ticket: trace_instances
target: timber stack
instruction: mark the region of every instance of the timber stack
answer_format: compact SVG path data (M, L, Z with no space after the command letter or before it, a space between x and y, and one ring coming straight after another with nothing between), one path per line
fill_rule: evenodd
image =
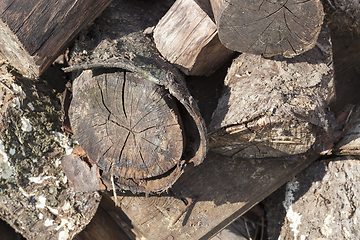
M86 193L89 209L96 209L100 197L93 192L105 190L113 190L115 202L119 193L154 195L168 191L183 174L189 165L197 166L204 162L209 149L212 161L220 156L224 156L228 159L252 159L295 160L314 159L322 154L331 154L331 150L339 135L339 128L334 116L328 107L335 97L335 90L332 45L328 26L323 21L325 16L321 0L276 0L272 1L252 0L163 0L150 10L144 9L142 5L149 6L138 0L131 1L121 0L45 1L39 0L24 4L19 0L8 0L0 3L0 55L9 69L17 69L17 78L28 81L37 79L65 49L70 46L68 54L69 66L63 69L71 79L71 96L67 95L68 105L63 104L63 115L70 120L66 131L79 145L71 151L56 154L55 170L61 164L67 177L73 195ZM197 103L190 92L185 80L190 76L209 76L226 63L232 61L224 81L222 93L207 127ZM18 163L15 157L0 158L0 171L6 169L9 174L0 175L0 179L18 178L20 174L14 172ZM49 137L54 133L48 129L45 133L36 124L22 118L21 112L16 112L16 127L31 131L30 125ZM6 135L0 133L0 155L11 156L14 151ZM74 231L67 224L66 233L71 237L82 229L94 212L90 212ZM20 187L25 190L26 196L41 201L41 196L28 194L30 186L22 181ZM0 204L0 217L9 222L16 228L15 219L5 217ZM0 113L0 118L13 114L5 108ZM29 166L37 166L36 152ZM17 151L27 152L21 146L22 142L18 140ZM46 155L41 164L52 160ZM16 91L5 84L5 89L10 92ZM43 121L49 121L54 116L47 116ZM49 180L49 184L60 184ZM27 151L39 151L35 148ZM52 212L52 205L47 208Z

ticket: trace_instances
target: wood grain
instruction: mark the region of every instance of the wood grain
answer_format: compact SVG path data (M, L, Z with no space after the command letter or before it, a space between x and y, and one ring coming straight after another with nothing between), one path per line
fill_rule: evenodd
M83 29L99 15L110 2L110 0L103 0L99 1L93 0L73 0L59 1L53 0L49 1L37 0L24 1L18 0L8 0L0 3L0 19L7 27L1 26L3 30L5 27L7 32L11 32L15 37L8 39L3 43L7 47L1 47L0 51L7 60L24 75L33 78L38 77L65 49L78 33ZM28 64L19 64L13 54L23 56L32 60L25 62Z
M148 239L208 239L214 235L272 192L290 179L318 157L318 155L313 155L297 158L285 158L274 161L269 159L234 159L216 154L210 151L203 164L195 168L189 167L166 195L148 197L123 195L118 197L121 209L127 216L135 230L140 232ZM173 224L193 198L194 202L174 225Z
M296 0L277 0L273 1L259 0L234 0L230 1L220 0L211 0L213 10L220 40L227 48L241 52L245 52L270 56L281 54L287 57L293 57L314 47L322 26L324 15L321 1L317 0L302 1Z
M190 0L177 0L165 15L159 22L154 30L154 40L159 51L168 61L176 65L187 75L210 75L233 54L233 51L229 50L222 45L218 38L216 26L212 19L208 16L209 8L209 2L205 0L200 1Z
M98 164L101 169L112 174L117 177L139 179L154 177L163 174L180 162L183 152L183 133L179 113L175 102L164 88L133 73L120 70L106 69L86 70L76 80L75 85L80 86L74 93L72 102L69 111L70 122L75 136L84 150L88 153L89 157Z

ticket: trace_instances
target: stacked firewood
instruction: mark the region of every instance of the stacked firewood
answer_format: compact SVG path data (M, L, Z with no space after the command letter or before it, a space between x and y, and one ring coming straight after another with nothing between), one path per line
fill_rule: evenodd
M190 0L164 1L164 5L173 3L170 8L165 7L151 12L135 7L137 1L84 1L82 7L75 1L66 1L50 10L41 2L27 8L18 8L20 1L13 0L0 3L0 54L10 66L26 78L36 79L69 44L74 36L105 9L104 13L74 41L69 53L69 66L63 70L71 73L72 87L63 107L64 118L68 118L71 124L62 126L81 145L70 154L63 154L61 161L70 184L78 191L88 192L106 189L129 190L134 193L160 193L170 188L178 179L189 164L200 165L204 160L208 150L236 159L251 158L302 159L310 155L330 154L333 144L338 136L337 122L328 107L335 95L332 47L329 30L324 21L324 10L320 0L299 1L227 0ZM205 125L196 101L187 88L185 80L187 75L210 76L229 59L233 61L224 80L223 90L209 124ZM23 22L14 22L18 10L24 18ZM72 20L75 15L81 17L76 23ZM11 148L2 151L11 156ZM1 139L7 147L6 139Z

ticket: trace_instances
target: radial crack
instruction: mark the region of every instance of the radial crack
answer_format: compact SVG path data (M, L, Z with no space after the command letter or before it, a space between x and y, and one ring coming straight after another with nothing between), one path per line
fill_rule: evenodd
M125 93L125 89L126 75L126 71L124 71L124 78L122 92L122 103L123 111L126 119L127 117L127 115L125 109L125 95L124 97Z

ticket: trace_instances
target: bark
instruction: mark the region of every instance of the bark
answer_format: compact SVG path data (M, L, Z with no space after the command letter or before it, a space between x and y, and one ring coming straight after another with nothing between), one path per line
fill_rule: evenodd
M321 151L330 148L334 131L335 123L333 116L328 110L327 106L334 96L334 86L331 45L328 31L325 26L316 47L309 51L292 59L277 57L266 59L259 55L243 54L234 60L225 80L225 86L217 107L213 114L210 126L209 143L210 148L217 152L228 156L253 158L272 157L280 157L304 153L308 151L322 143Z
M1 109L0 118L0 217L27 239L70 239L87 225L97 209L101 197L97 192L85 193L76 193L70 188L66 177L62 169L60 159L72 150L72 141L61 132L61 107L52 90L50 90L43 84L32 82L19 76L15 77L8 72L10 66L2 64L0 68L1 73L0 98Z
M359 230L357 222L360 216L358 211L359 205L358 171L360 166L358 158L349 156L316 162L304 171L296 176L292 181L288 182L284 188L272 195L264 202L267 213L266 215L268 225L267 229L269 239L356 239L359 235Z
M287 57L292 57L304 52L314 47L321 29L324 16L323 7L320 0L300 1L295 0L285 1L279 0L275 1L251 0L236 0L231 1L219 0L211 0L211 3L219 35L220 41L228 48L236 51L257 54L262 54L269 57L274 55L281 54Z
M196 103L186 88L183 76L170 64L162 59L151 40L143 31L152 24L163 9L154 3L150 3L145 14L141 1L130 2L118 0L111 4L88 31L81 35L72 52L71 66L67 71L76 71L73 90L74 94L70 109L70 121L75 136L91 159L97 163L103 172L102 176L106 182L110 180L111 175L115 176L119 186L137 192L150 192L162 191L170 187L181 174L185 163L193 162L196 166L203 161L206 151L205 127ZM153 185L149 183L165 178L160 185ZM141 19L135 18L141 14Z
M207 13L211 11L209 8L209 1L205 0L200 1L190 0L177 0L165 15L159 22L154 30L154 40L159 51L168 61L176 65L187 75L203 75L210 76L220 66L233 55L233 51L229 50L223 46L219 40L215 23Z
M25 76L32 78L38 78L46 69L65 49L78 33L98 16L110 2L110 0L103 0L99 1L93 0L68 0L59 2L54 0L48 1L39 0L33 1L7 0L0 3L0 52L3 57L7 59L12 66Z

